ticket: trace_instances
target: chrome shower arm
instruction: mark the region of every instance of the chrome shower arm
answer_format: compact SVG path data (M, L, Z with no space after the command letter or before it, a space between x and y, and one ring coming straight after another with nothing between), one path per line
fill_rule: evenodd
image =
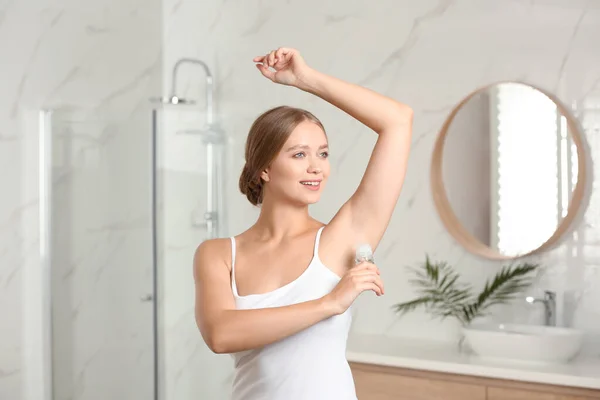
M175 64L172 71L171 94L171 98L176 97L176 80L179 67L183 64L187 63L199 65L204 69L206 77L205 81L206 85L206 121L208 125L212 125L214 122L213 89L213 77L207 64L201 60L188 58L181 58Z

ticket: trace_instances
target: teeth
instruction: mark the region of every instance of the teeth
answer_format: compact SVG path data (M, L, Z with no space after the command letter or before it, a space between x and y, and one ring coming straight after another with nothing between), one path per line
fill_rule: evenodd
M304 185L316 186L320 183L318 182L300 182Z

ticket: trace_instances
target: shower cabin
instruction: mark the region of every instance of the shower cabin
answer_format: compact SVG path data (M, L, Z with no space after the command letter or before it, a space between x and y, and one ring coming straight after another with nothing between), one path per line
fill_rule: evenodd
M227 163L230 144L225 131L218 124L215 112L213 76L207 64L201 60L185 58L173 65L170 95L150 99L146 111L132 118L119 119L97 110L92 112L63 108L39 112L37 127L39 137L40 251L41 269L37 272L39 299L35 305L42 318L27 330L41 332L29 342L43 344L31 352L37 369L28 372L37 385L26 398L45 400L90 400L94 399L145 400L227 399L231 382L232 364L231 357L213 354L205 345L195 323L193 260L195 249L203 240L228 236L225 197ZM204 77L204 98L182 98L177 92L178 75L185 64Z

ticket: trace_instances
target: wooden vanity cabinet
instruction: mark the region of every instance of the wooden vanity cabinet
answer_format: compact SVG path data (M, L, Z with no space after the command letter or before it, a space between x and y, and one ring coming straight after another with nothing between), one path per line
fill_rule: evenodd
M350 364L354 378L358 400L508 400L585 400L600 399L600 390L585 389L498 379L481 378L473 376L433 372L395 367L388 367L352 362Z
M595 397L564 394L554 394L551 392L551 388L546 387L546 391L540 392L507 388L495 387L489 387L487 391L487 399L490 400L581 400L600 399L600 393L594 395Z

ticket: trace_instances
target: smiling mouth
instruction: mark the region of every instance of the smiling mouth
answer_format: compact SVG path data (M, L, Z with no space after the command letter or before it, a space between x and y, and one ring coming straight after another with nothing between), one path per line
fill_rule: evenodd
M320 188L320 185L321 181L300 181L300 184L311 190L316 190Z

